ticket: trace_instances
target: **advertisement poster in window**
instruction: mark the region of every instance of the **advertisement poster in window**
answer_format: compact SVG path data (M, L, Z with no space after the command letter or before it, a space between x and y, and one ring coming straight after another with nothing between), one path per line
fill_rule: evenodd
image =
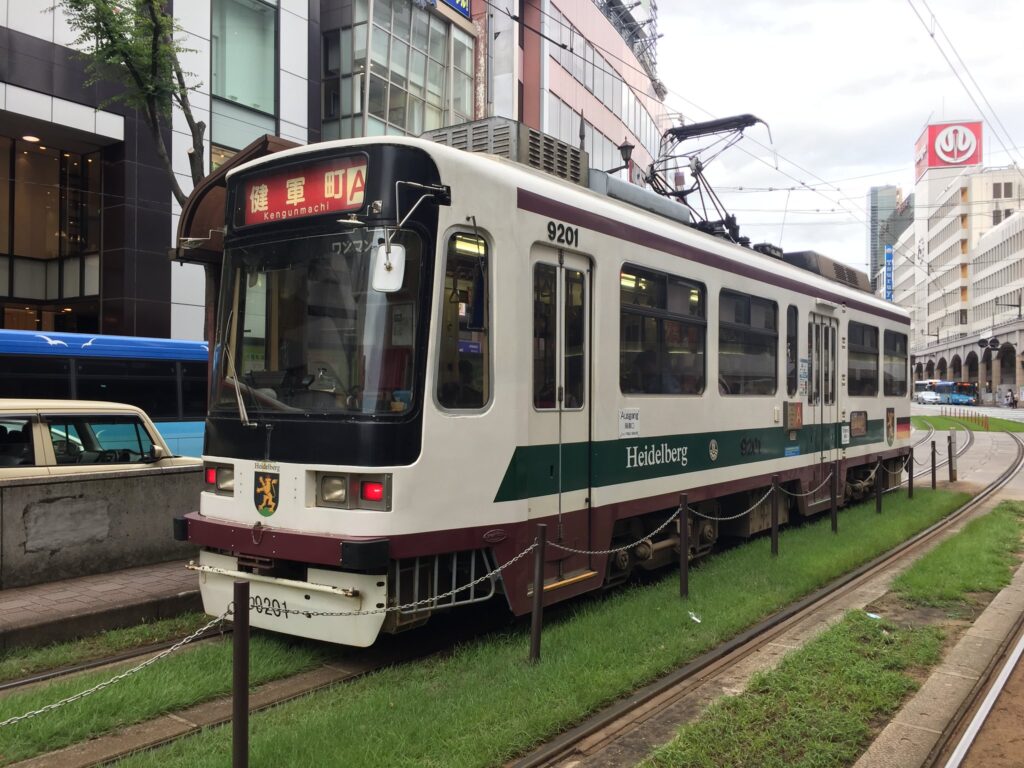
M850 415L850 432L852 437L865 437L867 434L867 411L853 411Z

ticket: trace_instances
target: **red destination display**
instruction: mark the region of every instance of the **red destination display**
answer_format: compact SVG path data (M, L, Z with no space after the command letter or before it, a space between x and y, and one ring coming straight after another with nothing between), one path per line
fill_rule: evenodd
M363 204L367 167L366 158L360 155L322 161L306 166L292 166L287 170L248 179L244 184L245 210L244 225L250 225L359 209Z
M982 164L982 122L965 122L928 125L915 144L915 171L916 179L920 179L927 170L931 168L973 166Z

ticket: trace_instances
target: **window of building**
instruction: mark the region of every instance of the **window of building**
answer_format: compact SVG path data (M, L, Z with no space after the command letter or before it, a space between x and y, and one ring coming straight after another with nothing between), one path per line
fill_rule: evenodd
M487 273L487 245L483 238L459 232L450 238L447 252L442 307L442 337L440 342L437 398L440 405L450 409L480 409L490 400L489 311L489 293Z
M878 328L852 321L849 323L848 368L848 389L850 396L877 396L879 364Z
M212 47L211 74L213 95L263 113L276 114L275 87L277 70L276 43L277 13L276 3L269 3L258 0L213 0L211 42Z
M645 270L626 264L620 274L620 388L623 393L664 394L701 394L705 389L706 292L702 284L676 276Z
M323 135L325 139L362 136L364 115L367 135L402 134L418 135L425 131L473 119L474 38L427 9L401 0L374 0L372 21L367 18L367 0L356 0L353 6L353 23L351 27L325 32L323 38Z
M238 151L213 144L211 147L211 172L216 170L225 163L237 154Z
M786 340L786 369L787 395L795 398L798 389L798 309L794 306L790 305L787 309Z
M12 305L3 307L2 327L30 330L75 330L79 306L64 306L69 301L99 294L99 256L101 225L101 165L99 152L84 154L68 152L42 143L0 137L0 301L10 298ZM81 330L95 330L90 324Z
M723 290L719 296L719 391L727 395L773 395L777 388L777 362L778 348L777 303L737 292Z
M885 396L906 396L908 387L908 360L907 335L887 330L884 332L883 383L883 391Z
M1000 209L995 209L992 214L992 224L995 225L999 224L1003 218L1003 211Z

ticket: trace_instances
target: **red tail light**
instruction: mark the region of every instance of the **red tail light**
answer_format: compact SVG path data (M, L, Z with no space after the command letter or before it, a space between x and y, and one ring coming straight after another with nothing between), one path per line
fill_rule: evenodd
M363 481L361 484L361 499L367 501L373 501L375 502L382 501L384 497L384 484L380 482L370 481Z
M216 485L217 479L217 467L205 467L205 480L206 484L211 485Z

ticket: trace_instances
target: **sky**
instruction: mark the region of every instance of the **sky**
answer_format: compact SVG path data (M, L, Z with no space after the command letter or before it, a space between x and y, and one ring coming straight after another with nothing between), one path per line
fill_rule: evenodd
M704 174L752 242L772 241L788 251L812 249L867 272L867 194L870 187L892 184L902 187L905 196L914 191L913 150L916 139L929 122L984 119L984 161L986 166L1024 165L1024 103L1021 84L1024 67L1020 41L1024 31L1024 0L773 0L659 0L658 75L669 91L665 102L670 112L681 114L687 123L751 112L769 125L746 128L743 139L708 165ZM976 107L928 32L930 28L982 109Z

